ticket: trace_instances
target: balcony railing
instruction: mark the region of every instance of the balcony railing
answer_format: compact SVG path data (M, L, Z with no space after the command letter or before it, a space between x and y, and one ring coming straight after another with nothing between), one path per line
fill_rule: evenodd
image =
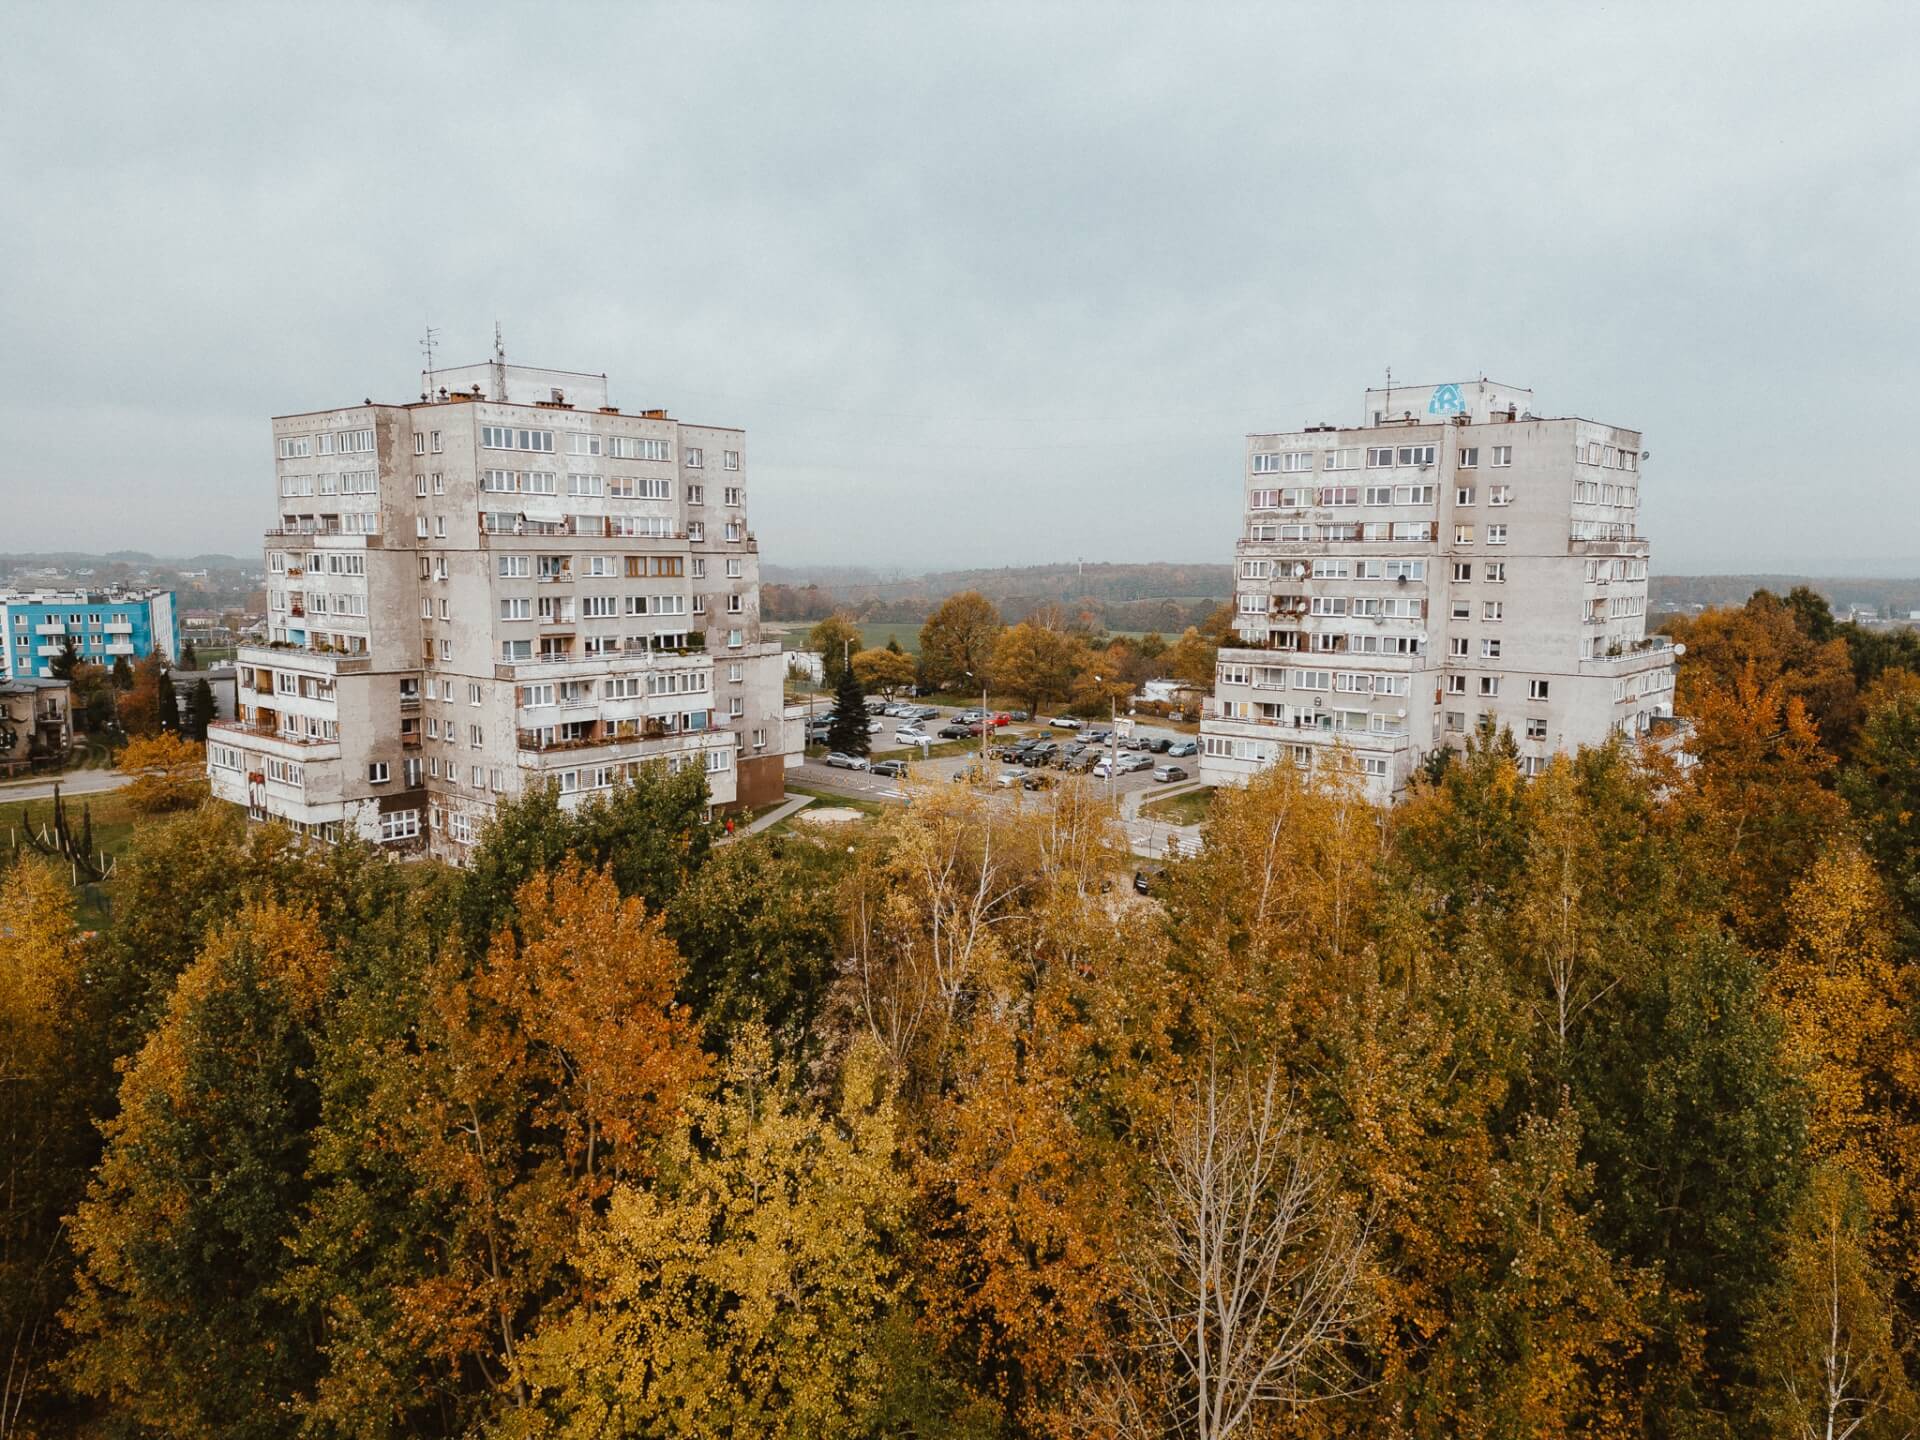
M310 736L280 729L276 727L242 720L224 720L209 723L209 731L218 731L267 739L286 744L305 747L336 746L340 743L337 737Z

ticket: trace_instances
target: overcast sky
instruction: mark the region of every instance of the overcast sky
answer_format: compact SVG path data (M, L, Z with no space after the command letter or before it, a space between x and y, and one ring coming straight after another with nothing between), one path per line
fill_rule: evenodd
M1642 428L1648 449L1643 512L1657 571L1920 572L1915 336L1920 333L1920 8L1909 3L1552 5L683 5L153 5L12 6L0 60L0 548L257 552L273 509L268 416L417 392L422 327L439 326L443 364L484 359L497 318L513 361L609 373L615 403L749 430L749 504L766 561L916 569L1070 559L1228 561L1237 528L1244 434L1359 418L1366 385L1489 376L1536 389L1537 409Z

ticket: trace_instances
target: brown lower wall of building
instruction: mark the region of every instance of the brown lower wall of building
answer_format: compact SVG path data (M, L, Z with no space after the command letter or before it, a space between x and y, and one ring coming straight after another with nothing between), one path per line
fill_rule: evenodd
M725 811L752 809L775 803L784 795L784 760L779 754L742 759L737 768L737 798L733 805L722 807Z

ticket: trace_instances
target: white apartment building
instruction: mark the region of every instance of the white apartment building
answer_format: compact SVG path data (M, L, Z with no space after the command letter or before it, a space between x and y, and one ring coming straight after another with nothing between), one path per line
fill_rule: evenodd
M1676 658L1666 638L1646 636L1648 544L1637 527L1643 452L1640 432L1577 418L1538 418L1530 390L1486 380L1367 391L1363 424L1248 437L1245 522L1236 549L1236 643L1219 650L1215 692L1203 718L1200 771L1213 784L1238 782L1271 763L1320 766L1333 746L1344 746L1365 774L1370 797L1389 803L1433 749L1458 745L1484 720L1512 730L1530 774L1556 752L1603 742L1610 733L1646 734L1671 715Z
M744 432L611 407L604 376L509 365L498 351L491 362L425 374L419 403L370 403L278 417L272 421L277 522L267 533L268 642L238 651L238 719L211 727L207 757L215 795L327 840L352 835L461 862L500 799L552 781L570 805L646 763L701 767L718 809L777 799L799 745L785 724L780 646L761 640L757 543L748 528Z

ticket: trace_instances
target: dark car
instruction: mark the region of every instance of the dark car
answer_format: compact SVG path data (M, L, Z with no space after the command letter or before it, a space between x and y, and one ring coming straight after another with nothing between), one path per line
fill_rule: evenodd
M1166 753L1170 750L1173 743L1171 739L1164 737L1155 737L1148 741L1144 748L1153 753Z
M1053 778L1042 772L1035 772L1031 771L1023 777L1021 782L1025 789L1032 791L1042 791L1050 788L1056 783Z
M1159 881L1164 872L1164 867L1151 865L1137 868L1133 877L1133 887L1136 892L1143 895L1150 894L1153 884Z
M1191 740L1184 740L1172 744L1166 753L1171 757L1186 757L1198 755L1198 748L1197 743Z
M1044 765L1051 763L1060 750L1059 746L1051 742L1040 742L1029 747L1027 763Z
M1025 747L1018 744L1008 744L993 752L996 758L1004 763L1013 764L1019 764Z
M944 739L958 739L967 738L970 732L967 727L954 723L950 723L940 729L937 733L938 737Z
M1014 710L1006 713L1008 713L1010 721L1014 723L1025 723L1031 719L1029 712L1022 710Z
M907 773L907 766L905 762L898 760L885 760L871 764L870 773L875 776L891 778L904 778Z
M939 719L940 712L932 707L923 706L911 711L909 718L921 721Z

